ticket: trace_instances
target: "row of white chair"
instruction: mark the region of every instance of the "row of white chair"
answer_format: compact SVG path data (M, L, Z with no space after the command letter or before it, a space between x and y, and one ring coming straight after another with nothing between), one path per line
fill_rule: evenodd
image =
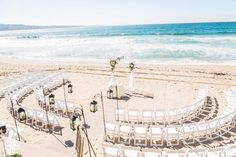
M45 76L47 74L43 73L37 73L39 74L34 73L30 73L30 74L25 75L18 78L12 79L9 81L7 80L5 84L2 85L2 88L0 88L0 96L4 97L7 93L7 95L11 95L11 93L33 82L38 79L39 79Z
M167 126L159 125L153 125L149 126L145 125L138 125L134 124L134 125L126 123L117 123L107 122L106 125L107 138L114 142L117 138L119 143L123 143L130 144L130 140L134 137L134 145L142 145L146 146L149 140L151 146L163 146L165 140L168 145L179 145L180 141L187 143L193 143L196 141L205 141L211 139L211 140L220 137L226 133L230 133L234 135L235 134L229 130L235 127L236 105L236 94L231 90L226 92L225 91L228 101L228 106L226 110L219 116L211 120L181 125L171 125Z
M34 128L39 130L48 131L53 131L57 130L54 128L59 128L59 132L61 133L60 127L61 128L58 117L52 114L48 113L47 112L34 109L24 107L16 105L14 106L14 110L12 111L18 120L25 123L25 124L29 125Z
M21 89L20 89L14 93L12 95L10 98L13 104L16 104L20 102L24 96L25 96L33 91L32 86L33 85L29 85L27 86L26 86Z
M20 88L16 90L11 90L11 92L8 92L10 93L6 95L6 97L8 101L8 105L12 104L10 103L17 104L18 104L20 100L21 101L24 96L32 92L34 88L34 85L31 84L38 79L40 80L41 79L45 76L44 73L42 74L36 74L38 75L34 74L37 76L32 76L29 78L25 78L25 80L29 80L28 81L22 84L22 81L18 81L20 82L18 83L20 87Z
M161 146L165 146L165 142L167 146L176 146L182 143L192 144L196 142L203 142L209 140L213 140L220 137L226 133L230 133L234 136L236 134L230 131L232 124L221 126L218 125L221 123L215 124L217 123L208 124L205 126L201 125L193 127L193 125L185 125L181 127L177 126L173 126L163 127L153 125L149 127L150 126L137 125L125 124L121 125L112 123L106 123L106 139L114 143L121 143L131 145L132 138L134 141L134 146L142 146L146 147L149 146L154 147Z
M175 122L181 123L187 119L190 120L190 117L194 117L194 115L198 114L201 109L204 109L204 103L206 99L208 92L208 87L206 87L199 89L198 94L198 95L195 102L190 106L184 107L186 108L182 108L167 110L159 110L155 111L149 110L142 110L142 111L131 109L125 109L121 108L119 109L115 109L115 117L116 121L119 121L133 123L146 123L150 124L155 123L160 123L167 124Z
M46 79L42 80L40 80L34 85L38 87L34 89L34 90L36 94L36 99L41 107L45 109L49 109L49 110L54 112L59 115L64 116L68 116L68 115L76 112L78 108L80 108L79 106L73 103L59 100L55 100L55 104L51 104L49 103L49 99L50 98L46 97L46 93L50 92L54 89L64 84L69 82L69 79L65 78L61 75L55 75L57 76L50 77Z
M64 84L62 83L64 83L62 78L58 78L56 79L55 79L45 85L44 86L45 91L48 92L49 92L58 87L62 85Z
M79 112L80 107L76 104L69 102L62 101L60 100L56 100L55 102L55 106L54 110L55 110L57 114L65 115L69 115L77 112L78 110Z
M39 106L43 108L43 109L51 111L58 115L62 116L66 116L77 113L78 111L79 113L80 107L80 106L74 103L70 102L67 101L67 102L60 100L58 100L56 99L54 104L50 104L49 102L49 98L38 94L36 97L37 100L39 105L41 105Z
M64 84L62 83L68 83L69 81L69 80L60 74L58 73L56 73L52 75L45 78L34 83L35 88L34 89L35 91L39 89L39 88L43 88L43 89L45 93L46 94L50 92L54 89L62 85Z
M167 150L163 151L155 149L141 149L137 147L130 147L126 146L114 145L106 143L103 143L103 156L106 157L235 157L236 153L236 145L231 145L213 148L211 149L195 149L177 150Z
M21 122L22 118L25 123L37 129L41 130L50 131L54 131L55 127L60 129L60 125L58 119L55 115L48 114L48 112L31 109L26 108L21 106L18 102L27 94L28 94L34 90L35 90L35 82L42 80L50 80L50 81L57 76L59 75L57 74L51 74L47 75L44 73L42 74L37 74L36 76L32 76L28 78L25 78L24 81L20 80L19 79L18 85L19 83L20 88L16 90L11 90L11 95L10 93L7 97L8 101L8 109L9 107L11 113L14 114ZM59 129L60 134L62 130ZM13 108L12 109L11 102L13 106Z
M43 78L45 75L45 73L39 74L35 74L34 72L34 75L30 75L29 78L24 78L24 80L17 80L20 82L15 83L14 88L8 88L8 91L6 95L5 93L5 96L8 102L8 108L11 107L11 103L16 104L17 104L22 100L24 96L32 92L33 91L33 87L32 84L35 80Z
M42 108L51 110L52 111L59 115L63 116L67 116L78 111L78 108L80 108L78 105L71 102L67 102L59 100L55 100L55 102L54 104L50 104L49 102L49 98L45 96L45 89L46 87L46 91L51 91L55 88L59 87L60 86L64 84L62 83L66 83L70 81L68 79L64 79L63 81L63 77L60 76L49 80L45 82L43 87L40 87L35 89L36 95L36 99L38 102L38 103Z

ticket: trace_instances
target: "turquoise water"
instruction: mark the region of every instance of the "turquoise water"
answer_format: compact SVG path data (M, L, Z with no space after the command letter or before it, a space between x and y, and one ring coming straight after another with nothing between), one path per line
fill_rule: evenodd
M92 60L103 61L113 57L115 57L123 55L127 61L133 61L147 63L164 63L168 62L181 63L201 63L232 64L236 63L236 22L230 22L226 23L204 23L182 24L170 24L148 25L119 26L81 27L75 27L59 28L23 30L0 31L0 57L31 58L39 59L72 60L76 61L85 60Z

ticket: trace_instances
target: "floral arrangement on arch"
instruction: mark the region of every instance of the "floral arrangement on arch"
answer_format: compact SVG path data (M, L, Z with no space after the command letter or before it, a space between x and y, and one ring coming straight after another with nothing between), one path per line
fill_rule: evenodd
M115 68L118 63L117 60L112 60L111 58L110 63L112 73L113 72Z
M132 72L135 68L135 65L132 61L129 65L130 72L131 70Z
M123 56L121 57L119 57L115 59L110 59L110 64L112 73L114 71L117 64L119 63L117 62L124 58Z

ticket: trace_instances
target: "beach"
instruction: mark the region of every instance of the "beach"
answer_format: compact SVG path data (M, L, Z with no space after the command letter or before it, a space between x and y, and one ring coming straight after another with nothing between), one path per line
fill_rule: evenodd
M135 88L139 91L153 95L153 98L142 96L128 96L128 100L118 100L119 108L144 110L166 110L186 107L191 105L197 94L197 90L207 84L209 90L208 97L211 99L213 104L218 104L219 107L217 115L221 114L227 105L224 93L225 90L236 86L236 67L231 65L174 65L136 64L135 75ZM57 72L63 73L70 79L73 86L73 94L66 93L66 100L77 104L83 107L88 127L88 135L92 145L98 156L102 156L103 130L103 124L101 103L98 97L96 100L98 101L98 111L95 113L90 112L90 104L94 95L102 92L104 99L105 120L115 122L115 109L117 106L117 101L114 99L108 99L106 98L111 71L108 63L98 63L94 62L78 63L64 63L53 61L37 61L21 59L4 59L0 61L0 78L3 80L12 77L16 77L29 72L38 71L46 71L50 73ZM60 124L63 128L62 135L51 134L36 130L22 123L17 122L19 128L22 128L21 136L28 142L25 143L21 142L20 147L20 152L25 157L36 156L34 157L52 156L67 157L76 156L75 146L76 136L76 131L70 130L70 123L68 118L59 117ZM115 76L127 89L130 71L127 64L120 62L116 68L115 72ZM0 120L12 125L14 125L14 120L7 108L5 99L1 99L0 103L2 107L0 116ZM25 98L22 103L25 107L36 108L34 109L42 110L36 101L34 92ZM63 91L63 87L60 87L52 92L59 99L64 100ZM84 152L85 156L90 156L86 144ZM199 148L203 147L200 144Z
M30 1L0 0L0 157L236 157L236 7L236 1L231 0L217 1L204 0L194 1L185 0L175 1L170 0L162 1L153 0L149 1L132 1L122 0L116 1L102 0L98 1L92 0L61 1L51 0Z

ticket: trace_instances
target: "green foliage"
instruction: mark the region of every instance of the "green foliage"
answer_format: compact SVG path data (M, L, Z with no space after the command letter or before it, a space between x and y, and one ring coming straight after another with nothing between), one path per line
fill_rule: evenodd
M11 155L6 156L8 157L22 157L22 155L18 154L15 154Z
M132 61L129 65L130 72L131 70L132 72L135 68L135 65Z
M114 71L116 66L118 63L118 61L122 60L123 58L124 60L124 56L120 56L122 57L119 57L115 59L110 59L110 64L112 72Z
M118 63L117 60L110 60L111 71L112 70L113 72L115 68Z

